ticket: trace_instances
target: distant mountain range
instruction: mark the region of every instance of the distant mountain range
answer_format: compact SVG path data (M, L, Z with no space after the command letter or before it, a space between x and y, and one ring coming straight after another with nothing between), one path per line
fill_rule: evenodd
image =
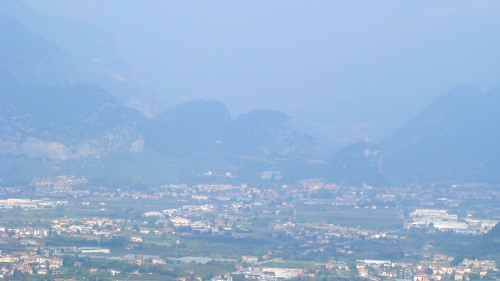
M288 116L280 112L264 110L255 110L235 118L231 117L224 104L214 100L193 100L153 114L154 96L141 94L145 88L136 80L123 77L134 77L114 56L103 56L99 50L74 51L74 49L98 46L100 41L90 35L79 38L68 31L51 26L38 27L43 36L28 30L19 22L0 15L0 38L10 38L5 44L0 44L0 168L0 184L29 183L33 177L43 177L62 174L86 175L94 184L137 185L178 181L257 181L265 171L273 178L289 182L309 177L325 178L335 182L353 185L369 184L380 185L406 181L474 181L500 183L500 88L485 92L469 86L457 87L434 101L405 126L378 144L359 143L341 149L331 162L318 155L318 143L314 138L291 128ZM26 18L26 23L36 26L36 17L29 19L22 9L12 11ZM60 35L71 47L73 51L61 47L61 42L52 41ZM83 39L94 42L88 45Z
M163 169L172 165L185 170L178 172L171 171L158 174L154 178L167 180L195 178L201 173L214 170L222 174L229 172L241 176L252 170L250 177L258 178L261 172L268 169L282 169L295 163L286 163L292 157L305 161L317 144L313 138L294 131L287 124L288 117L282 113L269 111L254 111L233 120L221 102L197 100L178 105L153 119L146 118L131 109L121 105L109 94L97 86L86 85L64 86L11 86L0 89L0 122L1 128L0 151L8 162L13 162L12 158L26 157L43 161L44 165L57 167L63 170L66 162L76 164L90 161L96 163L124 159L132 165L142 165L136 170L151 169ZM17 172L1 175L4 179L15 174L19 175L26 168L22 165L3 163L2 167L9 167ZM120 176L130 177L129 171ZM111 169L122 170L116 166ZM187 174L186 178L180 174Z
M223 175L228 179L237 176L241 180L248 178L259 178L262 172L269 169L282 171L290 167L302 166L315 150L316 142L314 138L295 131L288 125L288 116L280 112L257 110L233 119L223 103L207 100L196 100L177 105L154 117L142 114L126 105L128 101L118 100L99 84L81 83L85 80L80 74L78 64L55 44L27 30L19 22L0 16L0 36L11 39L0 47L0 132L1 178L3 182L30 181L30 177L64 173L79 173L108 182L119 181L152 182L197 179L202 175ZM111 75L102 78L114 79ZM298 172L290 177L300 176Z

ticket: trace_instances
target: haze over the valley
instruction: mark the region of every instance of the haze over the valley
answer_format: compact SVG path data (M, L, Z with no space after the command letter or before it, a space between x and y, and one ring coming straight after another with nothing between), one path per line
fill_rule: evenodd
M9 38L0 47L0 166L0 181L17 184L29 182L34 178L76 173L88 177L93 184L156 184L168 181L203 181L215 174L227 181L257 181L270 178L288 183L307 178L321 178L344 184L361 185L366 184L385 185L403 182L499 182L500 136L500 35L500 3L487 1L458 1L403 3L393 1L344 3L315 1L311 2L152 2L147 4L129 1L40 2L0 1L0 38Z
M100 47L123 60L134 78L160 98L155 113L191 99L212 99L224 102L232 115L236 117L250 110L263 108L282 111L291 116L296 127L318 138L322 146L334 150L343 145L366 139L378 142L406 123L434 99L460 84L469 84L488 91L498 84L500 71L500 3L496 1L346 1L156 1L145 3L141 1L68 1L52 0L43 2L28 0L22 3L44 16L47 21L56 16L77 21L101 31L108 44ZM29 30L37 29L36 24L11 11L12 1L4 1L0 14L21 18ZM66 46L65 52L73 51L72 46ZM114 79L127 79L117 75ZM48 32L38 32L49 36Z

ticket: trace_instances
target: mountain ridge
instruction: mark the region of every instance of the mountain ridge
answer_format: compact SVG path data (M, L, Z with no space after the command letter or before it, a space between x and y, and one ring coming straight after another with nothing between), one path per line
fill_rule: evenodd
M393 182L402 182L457 181L500 183L500 177L496 171L500 164L500 121L500 87L496 87L488 91L483 91L473 86L461 85L450 90L433 101L404 126L377 144L363 144L363 146L370 146L380 152L376 161L380 161L380 169L375 171L370 163L376 160L366 158L349 156L339 152L331 162L340 165L356 162L358 167L365 166L361 173L366 173L387 179ZM362 155L362 149L356 144L343 149L356 151L357 155ZM378 183L373 177L365 179L371 183ZM333 175L334 179L341 180L342 177ZM354 180L352 175L346 180Z

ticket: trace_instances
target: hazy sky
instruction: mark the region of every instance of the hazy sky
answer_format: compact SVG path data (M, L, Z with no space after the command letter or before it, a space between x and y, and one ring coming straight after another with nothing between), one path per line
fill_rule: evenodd
M234 116L253 108L279 109L291 115L302 124L308 124L310 130L326 135L335 135L339 139L366 136L376 140L386 135L409 119L434 98L458 84L471 84L487 89L500 84L500 1L294 1L290 0L276 1L204 1L44 0L25 0L26 4L44 14L61 16L92 24L113 34L119 56L131 64L149 86L168 100L171 105L193 98L209 98L224 101Z

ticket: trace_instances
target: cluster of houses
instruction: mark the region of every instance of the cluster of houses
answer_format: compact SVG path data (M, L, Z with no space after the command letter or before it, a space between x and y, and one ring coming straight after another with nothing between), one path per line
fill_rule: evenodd
M7 254L0 253L0 278L7 276L13 276L17 274L33 275L34 274L40 275L55 274L61 274L60 268L63 266L63 260L60 258L41 255L34 251L20 251L18 252L14 252Z
M401 263L384 260L358 260L356 263L357 273L359 277L375 280L388 279L392 280L397 279L411 279L415 281L448 280L454 280L459 281L466 280L470 280L471 276L475 274L480 278L496 278L498 272L495 261L487 260L470 260L466 259L458 265L454 266L449 264L454 259L444 254L434 254L430 260L424 261L417 263Z
M460 199L449 193L451 199L434 199L420 190L389 188L377 189L367 185L360 187L348 187L324 183L318 180L307 180L293 186L284 185L271 188L257 188L246 185L214 184L202 184L191 186L184 184L165 185L148 191L121 189L110 191L104 188L92 191L84 189L73 190L72 186L86 184L86 178L62 177L35 180L31 183L36 195L56 197L61 200L39 199L0 199L0 209L6 212L27 211L64 206L69 209L76 200L78 207L97 207L95 217L51 217L43 227L38 224L22 226L0 226L0 239L19 240L20 249L37 249L44 253L110 256L110 249L97 247L45 245L44 239L53 235L61 237L82 238L97 241L96 237L108 239L119 236L129 244L121 250L133 250L159 240L165 234L179 245L181 239L194 233L205 235L222 235L233 238L248 238L256 226L265 230L266 237L278 241L281 248L269 248L269 252L260 256L244 256L241 264L251 264L246 268L242 267L236 271L249 279L270 280L304 277L313 278L319 268L310 269L267 266L258 262L282 256L284 241L293 241L303 258L318 252L329 251L337 257L353 260L360 257L360 250L351 242L362 240L396 244L400 240L407 239L408 231L403 232L384 230L380 228L367 229L352 225L341 225L323 221L297 219L297 214L308 208L326 209L341 206L346 210L365 209L369 212L390 206L401 215L403 211L398 205L401 199L418 198L418 208L408 214L409 219L408 228L421 228L465 234L484 234L497 224L498 220L475 219L471 216L464 218L449 212L444 206L458 206ZM438 253L428 260L417 263L401 263L384 260L357 260L352 267L340 262L321 264L323 270L346 272L351 275L374 280L384 279L443 280L466 280L472 276L488 277L498 273L495 262L482 260L464 260L460 265L450 266L452 258ZM1 275L14 275L17 271L26 274L58 274L62 264L61 255L44 255L31 251L13 251L0 255ZM99 216L110 198L117 199L164 200L169 207L148 207L127 218L114 218ZM168 266L169 261L164 257L131 256L124 258L131 265L151 264ZM22 194L22 190L14 188L0 188L0 194ZM474 190L474 196L492 199ZM266 173L264 177L277 177L275 173ZM121 274L117 270L113 275Z
M0 226L0 237L3 238L10 238L8 237L17 238L43 238L49 236L50 233L48 228L42 227L22 226L24 227L11 227L11 228L3 226Z
M100 236L107 237L111 237L122 232L125 220L121 218L112 219L104 217L91 217L89 218L86 217L82 218L66 218L52 219L51 224L52 234L57 235L61 235L76 236L74 235L83 236L87 235L96 237Z

